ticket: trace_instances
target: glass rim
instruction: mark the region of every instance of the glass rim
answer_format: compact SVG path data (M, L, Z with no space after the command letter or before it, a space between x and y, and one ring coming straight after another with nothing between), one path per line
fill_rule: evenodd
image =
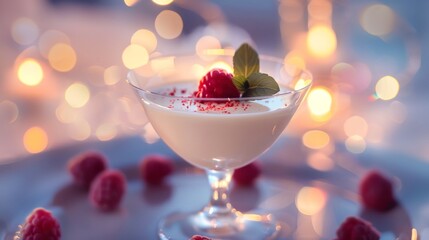
M128 84L136 90L143 92L150 95L158 96L166 98L175 99L191 99L196 101L209 102L247 101L257 100L261 100L284 96L305 91L310 88L313 83L313 77L310 71L306 69L301 69L297 68L301 71L299 75L307 74L308 78L306 80L307 84L300 88L277 93L273 95L264 96L246 97L222 98L209 98L190 96L172 96L155 92L138 86L131 81L130 82L130 78L137 78L133 69L128 71L126 80ZM262 60L269 61L280 64L286 66L282 59L277 57L262 54L258 56ZM196 54L193 55L189 54L185 54L181 55L180 54L176 55L162 55L154 57L148 60L172 57L188 57L199 56ZM233 54L228 54L230 53L226 52L222 54L211 54L214 56L233 56ZM177 81L183 83L188 81ZM294 66L293 64L289 66Z

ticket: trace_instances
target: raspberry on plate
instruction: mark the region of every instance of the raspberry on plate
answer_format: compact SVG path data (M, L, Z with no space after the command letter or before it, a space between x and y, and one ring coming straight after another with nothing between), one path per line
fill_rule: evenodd
M336 240L376 240L380 239L380 234L370 223L359 218L353 217L349 217L342 223L336 232L337 236Z
M153 185L158 185L162 183L166 177L170 175L173 171L173 165L172 160L165 156L154 154L144 157L140 163L139 169L141 178L147 183Z
M193 236L188 240L211 240L213 239L203 236L199 235L195 235Z
M236 183L243 186L248 186L253 184L259 176L261 174L261 170L259 165L257 162L253 162L249 164L240 168L236 169L235 170L232 177L235 183Z
M31 214L27 216L26 220L19 232L17 233L18 239L23 240L43 240L41 239L59 240L61 237L61 232L60 225L57 219L52 215L50 211L42 208L35 208Z
M392 184L390 180L382 174L376 170L372 170L365 175L360 182L359 191L362 203L365 208L381 212L384 212L390 210L396 206L397 202L395 198Z
M198 90L195 94L196 97L205 98L235 98L240 97L240 92L235 86L232 80L233 75L222 69L213 69L206 74L199 82Z
M126 189L126 182L125 177L123 173L117 170L106 170L97 176L91 186L89 197L94 206L104 211L108 211L116 209L119 205L125 193Z
M89 189L93 180L97 177L96 176L106 169L107 169L107 162L105 156L100 153L91 151L92 152L86 152L76 156L69 161L68 166L68 170L76 184L86 189Z

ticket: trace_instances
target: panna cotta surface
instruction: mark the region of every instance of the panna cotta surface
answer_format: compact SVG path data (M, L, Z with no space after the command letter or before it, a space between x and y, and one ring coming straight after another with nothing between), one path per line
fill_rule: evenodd
M146 114L154 128L166 144L185 160L192 164L202 168L219 170L234 169L245 165L249 163L268 149L284 130L297 109L296 99L293 99L293 94L281 94L248 100L244 98L226 99L219 100L210 98L206 100L193 98L192 94L195 88L195 82L180 82L155 88L141 95ZM283 93L288 90L282 89Z

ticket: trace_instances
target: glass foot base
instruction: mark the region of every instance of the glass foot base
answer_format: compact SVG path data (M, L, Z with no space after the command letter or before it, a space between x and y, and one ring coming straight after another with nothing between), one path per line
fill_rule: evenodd
M229 217L212 219L208 218L203 212L191 214L179 213L170 215L161 221L159 225L159 237L163 240L188 240L194 235L200 235L215 239L230 240L245 240L256 239L260 240L269 239L276 239L281 230L281 225L274 220L272 215L246 214L236 214L234 218Z

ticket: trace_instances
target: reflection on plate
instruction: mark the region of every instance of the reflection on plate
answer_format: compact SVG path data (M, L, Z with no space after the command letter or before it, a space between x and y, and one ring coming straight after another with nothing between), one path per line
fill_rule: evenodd
M11 164L0 166L0 239L11 239L18 226L35 207L44 207L52 211L60 221L64 240L73 239L156 239L156 223L164 216L172 212L198 210L208 201L209 193L208 183L202 171L190 166L180 159L176 160L177 168L174 175L170 177L165 185L157 187L148 187L138 179L137 163L145 154L160 153L176 157L162 142L148 145L138 137L120 139L105 143L94 143L70 146L22 159ZM337 228L347 216L358 216L368 220L382 233L382 239L412 239L412 232L418 231L421 240L429 238L429 203L429 193L426 189L429 180L429 165L411 157L380 150L368 150L360 155L349 154L339 146L329 157L333 164L327 164L323 156L305 149L297 139L282 138L273 148L260 158L263 168L263 174L255 186L249 187L232 186L231 202L239 210L244 212L258 210L273 213L285 225L280 239L333 239ZM128 190L120 209L114 212L103 213L91 206L86 193L73 186L65 168L67 161L74 155L89 149L99 150L107 156L111 167L122 170L127 176ZM381 214L363 210L359 205L356 189L360 177L367 169L377 168L396 178L397 194L401 204L390 212ZM317 164L319 158L321 164Z

